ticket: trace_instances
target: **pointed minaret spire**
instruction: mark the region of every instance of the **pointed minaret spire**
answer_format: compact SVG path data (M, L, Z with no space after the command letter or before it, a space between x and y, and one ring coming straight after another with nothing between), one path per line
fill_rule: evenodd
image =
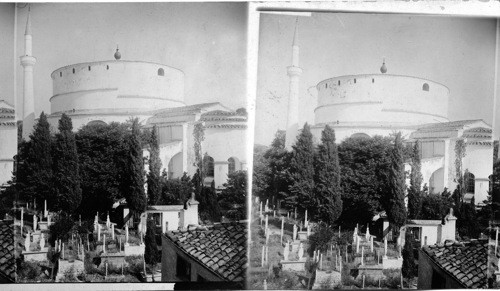
M30 9L30 5L28 5L28 13L26 25L25 31L25 35L29 35L33 34L31 32L31 26Z
M30 10L30 6L28 6L28 12L26 25L24 38L25 42L25 51L24 56L20 57L21 64L23 68L23 123L22 136L25 140L29 140L29 135L33 129L35 116L34 107L34 100L33 77L33 68L36 63L36 58L32 56L32 38Z
M296 142L296 138L298 134L299 128L299 83L300 79L299 78L302 73L302 69L299 67L298 24L298 16L295 25L295 29L293 41L292 46L292 65L287 68L287 72L290 80L289 85L289 99L288 108L287 125L285 143L285 148L290 151L292 150L292 145Z

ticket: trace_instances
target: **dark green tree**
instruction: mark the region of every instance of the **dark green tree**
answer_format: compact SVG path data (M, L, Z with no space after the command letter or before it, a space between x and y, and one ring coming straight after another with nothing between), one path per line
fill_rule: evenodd
M415 243L413 234L407 229L405 236L405 243L402 252L403 261L402 266L402 273L404 278L408 279L412 279L416 276L418 271L416 263L415 264L414 249Z
M289 172L290 180L291 182L289 187L290 195L286 200L287 204L290 208L297 207L302 211L308 209L310 214L316 203L314 192L314 150L310 126L306 123L297 139L297 142L292 146L293 150L292 151Z
M71 118L63 113L59 122L59 132L56 136L56 140L53 157L54 157L54 190L57 200L55 201L56 209L69 213L74 213L81 203L82 197L82 191L80 185L79 163L75 137L75 135L72 130L73 128Z
M223 189L218 197L219 204L223 212L225 212L225 216L233 220L241 220L246 219L247 182L248 178L247 171L236 171L229 174L227 182L223 184L224 189Z
M127 142L128 152L126 165L123 182L123 187L126 200L130 210L134 213L139 214L146 210L147 200L144 189L144 165L142 148L141 147L139 137L140 132L138 120L136 118L132 124L131 132L127 138Z
M208 220L212 222L219 222L221 219L221 212L219 204L217 200L217 196L215 188L215 184L213 180L210 187L203 187L200 197L196 199L201 203L199 204L200 218L203 220Z
M286 131L277 131L270 148L264 153L265 164L264 179L267 183L267 187L263 187L264 195L261 196L262 200L267 199L272 202L283 201L288 197L290 182L288 173L290 165L290 153L285 150L285 139Z
M343 227L353 228L357 223L362 224L370 223L374 215L382 210L381 201L383 199L388 183L388 174L391 164L390 154L392 149L391 139L388 137L375 136L373 137L352 137L344 139L338 146L341 178L343 209L342 214L339 220Z
M121 188L127 164L128 149L126 140L129 135L126 123L114 123L107 124L94 123L83 126L76 134L76 141L79 158L82 194L82 200L79 211L83 218L91 218L95 216L96 212L104 213L110 209L115 201L125 197L125 190Z
M53 181L54 176L53 169L53 161L52 150L54 142L50 132L50 127L46 115L42 112L38 121L30 135L30 140L26 142L24 140L19 146L19 152L18 156L19 160L16 180L17 184L16 188L20 190L25 200L38 199L38 205L43 205L43 199L47 199L50 207L54 205L55 201Z
M318 153L317 153L314 166L315 166L315 195L318 202L315 218L325 222L331 225L340 217L342 210L342 205L340 179L340 170L337 146L335 143L335 132L330 126L326 125L322 133L321 143L318 147Z
M182 204L189 199L191 194L194 190L193 184L190 177L185 172L181 178L167 179L166 173L164 173L161 178L161 195L158 202L158 205L177 205Z
M148 219L147 222L147 227L145 237L144 236L145 248L144 259L147 264L151 265L152 268L161 260L158 248L156 241L156 227L155 223L153 219Z
M445 188L442 194L431 194L422 196L422 205L419 219L438 220L443 218L449 211L449 210L453 205L453 201L451 197L451 193Z
M149 172L147 178L147 186L148 202L150 205L154 205L158 202L161 192L160 173L162 165L159 155L159 147L157 135L157 130L156 126L153 126L150 137L150 141L149 145L150 149L149 166Z
M459 204L462 203L466 191L465 182L466 182L464 178L462 161L466 154L466 147L464 139L458 139L455 144L455 177L457 184L456 191L453 192L453 196L455 203L459 208Z
M395 135L393 148L391 154L391 165L389 173L388 185L385 199L382 200L383 205L386 210L389 222L391 223L395 234L398 237L400 228L405 225L407 216L405 202L405 175L403 155L402 151L403 147L400 133L399 132Z
M410 186L408 189L408 218L413 219L419 218L420 213L422 206L422 193L421 188L422 180L421 167L421 163L419 149L419 143L417 140L414 144L413 149L411 156L411 165L410 182Z

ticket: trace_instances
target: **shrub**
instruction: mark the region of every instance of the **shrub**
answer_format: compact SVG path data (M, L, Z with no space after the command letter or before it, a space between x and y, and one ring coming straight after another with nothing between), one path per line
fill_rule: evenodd
M78 282L78 280L74 273L74 266L71 266L70 268L65 271L63 277L62 281L65 282Z
M18 268L18 274L20 281L25 282L30 282L37 281L39 278L41 274L41 269L39 265L35 262L34 262L25 261L20 264L21 265L21 269L19 270Z
M130 274L135 274L139 273L143 271L144 260L143 260L142 256L129 256L125 257L125 261L126 261L128 265L126 269L127 273Z

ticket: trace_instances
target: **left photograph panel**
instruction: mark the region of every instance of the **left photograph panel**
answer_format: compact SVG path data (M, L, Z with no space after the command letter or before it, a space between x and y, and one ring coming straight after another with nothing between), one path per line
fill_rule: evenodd
M2 53L0 62L0 282L12 283L59 282L205 282L217 282L234 289L244 288L247 262L247 124L246 73L247 5L243 3L96 3L9 4L0 4L0 45Z

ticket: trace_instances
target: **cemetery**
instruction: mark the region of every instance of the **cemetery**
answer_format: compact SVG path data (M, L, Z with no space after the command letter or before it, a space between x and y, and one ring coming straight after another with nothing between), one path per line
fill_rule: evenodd
M153 275L149 265L147 266L144 259L145 245L144 240L145 228L140 225L137 230L129 229L128 223L119 229L116 223L112 222L108 213L105 220L100 219L99 212L89 228L90 223L81 220L65 234L58 234L59 238L51 243L51 230L56 229L54 222L58 217L58 213L48 211L46 201L43 211L35 211L35 202L16 206L13 210L16 215L14 220L16 240L18 243L16 248L17 256L23 258L22 267L18 274L20 282L74 282L140 282L152 281L153 276L159 281L161 275L157 272ZM159 263L155 270L161 269Z
M320 228L319 224L310 221L306 210L302 216L296 212L288 212L269 206L269 201L260 201L257 196L253 202L253 213L251 229L253 234L250 249L250 273L249 288L254 289L296 289L369 288L397 288L401 281L401 273L402 261L401 248L386 239L378 238L370 234L369 227L365 227L363 233L358 225L353 231L343 230L339 227L333 238L321 246L312 247L311 239Z

